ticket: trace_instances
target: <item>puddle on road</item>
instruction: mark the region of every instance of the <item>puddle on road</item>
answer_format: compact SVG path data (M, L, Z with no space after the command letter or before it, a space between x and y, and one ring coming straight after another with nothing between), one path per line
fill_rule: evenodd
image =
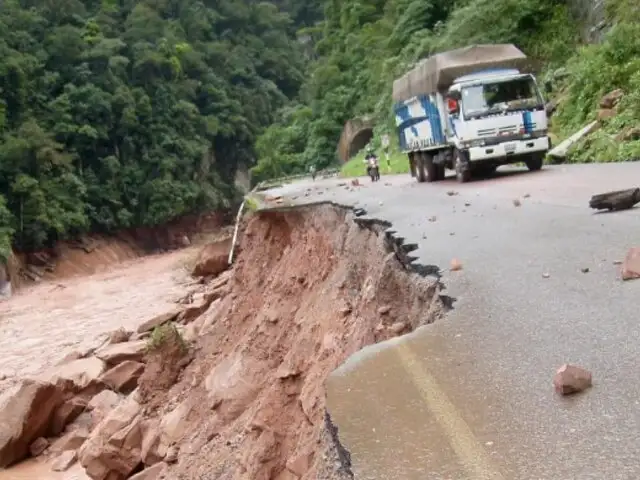
M357 478L364 480L379 480L395 478L410 480L424 480L425 474L434 479L458 478L459 466L447 441L443 439L437 424L431 415L401 361L396 346L407 339L396 342L372 346L351 359L331 376L327 383L327 404L333 420L338 427L340 440L351 453L354 473Z
M53 472L50 468L50 464L36 460L29 460L14 466L6 470L0 470L0 480L90 480L81 466L77 463L66 472Z

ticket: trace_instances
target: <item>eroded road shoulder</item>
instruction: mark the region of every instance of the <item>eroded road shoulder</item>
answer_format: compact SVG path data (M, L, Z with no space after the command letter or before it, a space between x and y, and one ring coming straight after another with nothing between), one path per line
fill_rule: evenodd
M619 264L628 249L640 243L640 209L598 215L588 208L589 199L594 193L629 188L633 178L640 178L640 163L552 167L535 174L501 175L493 179L461 185L449 180L436 184L418 184L408 177L384 177L376 185L361 179L361 188L336 180L292 184L270 193L303 202L329 200L364 208L368 215L391 222L397 234L419 245L414 253L421 263L441 266L447 293L458 300L446 319L416 331L401 350L394 344L357 357L348 368L333 374L328 401L346 447L351 451L356 478L371 479L395 478L422 479L426 473L436 478L497 478L530 479L581 478L634 479L640 477L637 407L640 396L640 371L636 366L640 351L637 323L637 299L640 294L640 282L621 282ZM584 394L567 400L555 395L551 381L557 367L566 362L576 362L594 371L594 387ZM456 257L462 268L448 271L452 259Z

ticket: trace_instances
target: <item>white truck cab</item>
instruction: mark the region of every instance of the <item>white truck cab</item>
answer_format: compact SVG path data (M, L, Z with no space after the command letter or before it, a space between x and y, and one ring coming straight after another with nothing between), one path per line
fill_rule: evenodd
M500 165L524 162L531 171L540 169L550 145L544 100L533 75L520 72L515 66L527 59L514 45L477 45L433 56L423 61L408 74L394 82L395 110L400 146L408 155L412 173L420 181L435 181L443 179L446 166L455 170L458 181L467 182L474 172L491 173Z

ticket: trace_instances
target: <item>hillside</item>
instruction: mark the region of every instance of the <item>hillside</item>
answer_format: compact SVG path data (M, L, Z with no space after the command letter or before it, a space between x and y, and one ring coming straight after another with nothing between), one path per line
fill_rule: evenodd
M394 132L391 95L392 81L417 61L433 53L474 43L513 42L531 58L531 67L551 90L547 95L559 104L552 128L557 139L565 137L597 116L597 106L601 96L616 88L635 93L640 86L640 25L634 0L608 0L603 12L593 13L597 3L589 0L465 0L453 3L441 0L386 0L370 1L356 0L330 1L325 4L325 19L315 33L317 58L303 87L299 103L287 106L280 114L279 120L258 139L259 164L253 171L265 177L301 170L313 162L321 168L336 161L335 148L345 121L360 115L372 115L376 125L373 142L378 146L380 132ZM616 117L605 122L605 127L580 148L570 161L615 161L640 158L640 142L632 135L619 135L638 124L640 108L638 93L625 95ZM604 25L598 25L598 15L604 18Z
M591 36L590 0L460 0L328 0L322 1L276 0L272 3L232 0L212 2L157 0L128 1L64 0L32 3L28 0L6 0L0 7L0 256L6 258L12 246L19 251L38 249L85 232L104 232L162 224L187 214L226 208L238 197L233 181L237 170L252 167L253 182L306 170L313 164L320 168L336 163L336 146L346 120L369 114L375 123L374 146L381 132L394 130L390 96L392 80L428 54L471 43L514 42L530 56L533 66L559 106L551 122L554 135L561 139L596 117L599 98L616 87L628 91L615 114L569 158L573 161L615 161L639 158L640 80L640 22L635 0L609 0L602 14L608 27Z
M109 231L161 224L188 213L225 207L237 196L232 183L237 169L254 163L253 143L260 132L274 120L274 112L295 97L303 80L308 57L293 35L297 28L316 21L320 12L303 3L290 0L273 3L226 0L213 2L158 0L117 2L112 0L69 0L34 2L27 0L6 0L0 6L0 257L6 257L12 244L19 250L39 248L86 231Z

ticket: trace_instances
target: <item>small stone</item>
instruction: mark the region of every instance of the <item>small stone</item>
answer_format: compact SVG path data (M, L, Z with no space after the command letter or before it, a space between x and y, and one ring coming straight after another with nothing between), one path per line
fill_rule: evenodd
M550 274L545 272L545 273L542 274L542 277L545 278L550 278Z
M584 273L589 273L590 269L587 267L585 267L581 269L581 272Z
M56 472L63 472L69 469L75 462L77 458L76 451L72 450L68 450L61 453L54 461L52 465L51 469Z
M113 344L122 343L128 341L132 334L132 332L130 332L121 327L114 331L109 334L108 343Z
M379 206L383 206L383 202L381 201L379 201Z
M391 307L387 305L386 305L378 308L378 314L382 315L386 315L391 311Z
M38 437L30 446L30 450L31 456L36 457L40 455L48 448L49 444L48 440L43 437Z
M466 202L463 204L467 207L471 206L471 203L470 202Z
M339 312L340 312L341 316L345 317L349 315L352 311L352 308L349 306L344 306L346 307L342 307Z
M525 193L527 194L524 194L523 198L530 198L531 195L529 193Z
M450 269L450 271L458 271L462 270L462 263L457 259L455 258L451 260Z
M521 206L521 203L519 199L515 199L513 200L513 204L516 208L517 207Z
M177 462L179 450L176 446L172 446L167 449L167 452L164 459L165 463L171 464Z
M640 247L633 247L628 251L626 256L623 262L622 269L622 279L626 281L627 280L636 279L640 278Z
M580 392L592 386L592 373L581 367L573 365L565 364L558 369L553 380L554 387L557 392L563 395L567 395Z
M431 222L435 222L437 219L437 217L435 216L431 216L433 217L429 217L428 221Z
M458 192L454 191L447 191L447 195L449 196L453 196L458 195Z
M449 235L451 236L455 236L455 232L450 232Z
M404 322L400 321L393 324L389 327L389 330L393 333L397 335L401 333L407 328L407 324Z

